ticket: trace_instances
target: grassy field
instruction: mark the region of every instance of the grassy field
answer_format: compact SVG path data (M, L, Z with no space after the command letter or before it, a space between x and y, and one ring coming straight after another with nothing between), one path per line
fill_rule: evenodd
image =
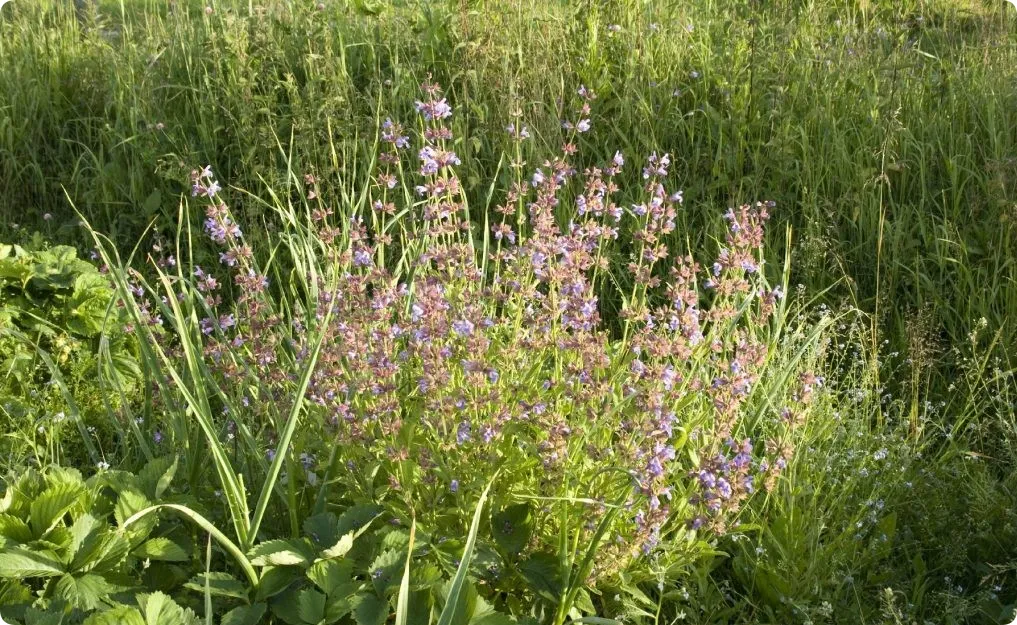
M86 488L145 491L145 503L171 502L210 520L196 526L165 518L151 531L202 563L192 570L168 557L163 579L121 583L155 547L132 547L105 583L167 595L208 622L385 622L391 608L397 622L600 622L677 623L1005 623L1017 604L1017 386L1017 13L1004 2L945 0L778 2L507 1L262 3L104 2L79 14L70 3L13 1L0 12L0 244L20 244L24 256L0 246L0 344L6 351L1 395L8 472L43 471L34 486L6 479L7 493L50 492L55 464L100 474ZM669 258L691 254L709 270L720 246L739 251L753 291L701 295L704 309L739 311L729 326L704 316L704 335L718 344L716 357L693 349L679 359L685 381L717 382L717 359L743 366L742 340L766 347L733 431L704 404L668 396L690 441L682 466L665 475L675 494L671 518L657 525L632 520L633 498L609 514L619 486L597 480L632 445L630 462L645 464L644 439L626 439L629 389L620 380L640 362L644 313L670 301L678 275L640 253L659 243ZM389 312L408 328L420 320L408 311L434 279L461 316L452 337L490 317L488 378L432 378L428 351L410 352L392 399L421 429L382 428L361 456L359 430L333 430L313 406L330 406L316 359L338 378L363 374L328 329L333 311L318 296L363 271L367 259L409 286L405 310ZM313 591L338 604L306 554L308 577L264 582L283 557L261 548L370 503L393 520L355 557L358 584L385 570L375 595L351 594L349 613L310 616ZM686 532L680 506L728 435L787 443L780 480L733 506L723 532ZM429 491L433 459L451 449L427 415L488 382L504 394L477 404L477 421L443 433L462 445L479 440L484 416L514 403L555 405L562 419L492 451L451 454L434 479L456 482L452 500ZM584 244L569 223L586 224L603 175L616 187L618 241L599 241L593 259L575 261L600 334L575 324L567 279L518 268L491 226L508 224L528 255ZM31 610L64 612L71 621L121 602L149 618L151 606L110 591L84 601L45 575L37 585L0 581L0 613L33 624ZM518 450L529 440L543 454L563 427L589 429L591 449L576 448L556 487ZM592 359L603 359L605 406L554 394ZM436 191L447 165L414 178L420 145L455 153L454 176L463 191ZM9 555L24 556L25 537L0 524L0 580L26 577ZM747 216L727 208L772 201L764 241L742 243ZM525 505L533 536L519 546L497 531L495 521ZM422 83L438 83L453 111L448 119L421 118ZM271 336L270 347L216 343L228 315L250 336ZM239 265L269 280L264 294L219 258L244 246L253 250ZM785 431L761 418L783 401L809 415ZM425 216L450 205L473 226L443 232ZM465 249L476 259L458 274L419 268ZM542 192L560 156L582 181ZM205 571L234 573L242 590L214 595ZM674 214L655 222L651 181L664 185ZM69 245L104 268L102 274L51 252L53 245ZM647 544L660 539L642 558L617 555L611 541ZM397 154L384 121L400 123L412 148ZM191 275L201 266L223 269L221 291ZM527 306L504 287L515 280L541 294ZM118 531L146 507L137 501L114 514ZM375 344L359 307L342 312L364 326L357 344ZM356 284L371 296L388 288L373 273ZM30 514L28 503L6 502L0 520ZM638 483L639 496L671 498L652 480ZM658 176L647 157L668 153L671 166ZM806 402L803 385L810 374L826 380ZM540 230L542 200L560 239ZM119 470L140 474L130 485L101 477ZM776 287L785 294L773 317L764 299ZM520 336L546 325L557 344ZM68 506L52 516L72 527L80 515ZM257 375L241 385L224 361ZM442 400L430 398L428 384L450 388ZM595 358L577 345L586 340L604 348ZM244 238L215 234L236 222ZM449 608L461 588L469 608ZM626 164L604 174L618 151ZM57 413L78 427L52 425Z

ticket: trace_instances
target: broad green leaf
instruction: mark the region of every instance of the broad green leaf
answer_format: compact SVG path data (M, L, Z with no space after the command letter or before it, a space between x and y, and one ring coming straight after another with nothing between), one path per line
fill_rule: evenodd
M119 606L112 609L99 613L94 613L85 620L83 625L146 625L146 621L139 610L135 608L126 606Z
M342 587L350 586L353 581L353 563L345 560L330 559L316 562L308 569L307 574L308 579L327 595L333 595Z
M32 602L33 598L32 590L20 580L0 580L0 606L5 606L17 604L27 604Z
M114 509L114 516L120 526L124 526L125 521L138 513L151 507L151 503L147 497L139 491L131 489L121 492ZM133 522L124 534L130 543L131 547L135 547L143 542L149 535L158 523L158 514L148 514Z
M30 551L21 547L0 552L0 578L11 578L18 579L28 577L48 577L63 574L63 566L56 554L43 551Z
M35 538L41 538L54 527L67 512L77 503L82 491L82 486L68 483L58 483L47 489L30 504L30 522Z
M313 561L315 554L313 548L306 539L278 539L264 542L257 545L250 551L248 555L251 562L254 566L293 566L306 565Z
M517 621L513 618L505 614L493 611L488 611L480 615L475 614L469 621L469 625L517 625Z
M405 552L390 550L381 553L371 564L369 570L370 576L376 592L379 596L385 596L388 590L397 584L401 574L406 556Z
M314 589L304 589L298 595L298 612L300 616L305 622L312 623L318 623L324 619L326 598L325 595Z
M54 601L52 606L45 610L42 610L35 607L29 607L25 612L25 621L26 625L62 625L67 614L63 608L62 602L58 601Z
M457 586L454 579L448 581L440 588L439 593L444 599L440 622L446 622L450 625L467 625L478 605L479 598L474 584L467 579Z
M74 555L71 567L73 571L83 571L104 572L119 566L128 555L131 545L126 538L114 531L110 531L104 526L86 537Z
M103 577L93 574L88 574L77 576L65 574L58 579L55 588L55 596L63 599L76 608L88 611L98 609L103 601L114 589Z
M7 514L0 514L0 536L16 543L23 543L30 542L33 538L31 530L26 522L20 518Z
M166 537L157 537L148 540L133 551L133 555L142 558L146 558L152 560L183 562L191 559L189 554L181 547Z
M559 561L556 555L543 552L533 554L519 565L518 569L532 591L552 602L557 602L562 599L563 585Z
M357 625L381 625L388 619L389 613L389 605L387 601L372 593L362 593L355 596L354 603L353 616Z
M338 539L334 545L323 551L320 556L323 559L341 558L347 554L354 546L354 532L349 532Z
M220 625L257 625L263 622L262 619L265 614L267 607L265 603L256 603L249 606L241 606L233 609L226 613L220 622Z
M261 574L259 583L256 592L256 600L264 600L270 598L285 590L292 584L302 578L303 576L298 569L283 566L281 567L266 567Z
M138 478L146 496L155 501L160 499L171 483L178 468L179 460L177 455L158 457L149 462L138 474Z
M530 506L526 502L508 507L491 516L491 525L492 535L497 545L511 556L520 554L529 542L532 532L532 525L530 519Z
M182 608L168 596L160 592L138 595L137 600L145 619L146 625L199 625L199 621L196 615L189 609Z
M332 546L336 544L340 537L337 530L338 525L338 521L336 516L330 512L326 512L308 517L303 523L303 530L305 534L312 542L320 547Z
M342 535L359 530L367 525L381 514L383 508L376 504L359 504L349 508L340 515L338 522L337 533Z

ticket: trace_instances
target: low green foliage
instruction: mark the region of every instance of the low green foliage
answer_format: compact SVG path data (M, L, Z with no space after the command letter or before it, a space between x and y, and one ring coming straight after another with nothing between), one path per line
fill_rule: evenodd
M0 418L6 435L0 443L8 462L17 463L31 456L41 466L55 461L72 464L104 462L105 453L115 452L118 438L126 427L109 418L125 419L122 408L137 401L141 371L135 357L134 344L124 325L124 313L112 305L114 292L110 280L93 264L78 258L75 248L64 246L47 246L37 240L29 247L0 244ZM74 424L77 436L66 437L63 433Z

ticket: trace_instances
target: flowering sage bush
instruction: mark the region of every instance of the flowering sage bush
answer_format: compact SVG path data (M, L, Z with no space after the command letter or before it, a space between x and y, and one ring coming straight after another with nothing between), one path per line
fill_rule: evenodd
M589 595L568 591L577 584L611 586L622 572L635 576L690 563L724 533L737 529L739 512L758 492L773 487L794 453L795 433L823 380L810 373L821 349L821 326L797 327L789 317L784 280L772 287L764 276L764 229L772 204L758 203L727 210L720 249L705 267L681 247L675 219L683 209L683 192L670 186L670 154L651 154L641 166L641 185L623 195L616 181L628 163L620 152L604 165L577 170L577 135L591 130L592 91L582 88L574 118L563 122L564 145L558 155L529 170L516 149L512 182L499 205L478 219L466 202L449 122L453 110L437 85L424 84L414 129L388 119L381 125L377 172L364 205L334 209L318 194L314 175L306 175L303 203L278 203L279 224L270 250L253 250L210 167L192 173L193 195L204 207L204 232L219 248L217 266L185 264L186 246L153 257L159 279L150 282L134 271L127 303L160 356L152 358L157 402L170 415L152 436L200 451L189 411L207 412L204 433L229 453L245 485L267 482L276 493L267 515L290 520L290 531L322 501L367 500L383 503L395 523L414 524L433 555L466 533L480 492L490 485L491 507L480 535L490 557L476 566L492 594L524 584L539 600L591 607ZM517 149L530 135L517 117L506 128ZM604 298L620 303L621 312L605 319ZM205 465L208 459L197 452L188 461Z

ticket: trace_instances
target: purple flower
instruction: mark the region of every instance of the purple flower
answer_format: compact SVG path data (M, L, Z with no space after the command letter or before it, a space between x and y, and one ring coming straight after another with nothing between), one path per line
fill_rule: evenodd
M459 489L459 481L456 479L452 479L449 485L450 492L455 493L457 493Z
M416 101L416 110L424 116L425 120L429 121L445 119L451 116L452 110L444 97L441 100L428 102Z
M469 336L473 333L475 325L470 321L463 318L452 323L452 327L455 332L461 336Z
M353 259L354 266L363 267L372 265L372 260L370 252L365 248L360 248L354 252Z
M472 429L470 423L464 420L458 425L456 438L457 440L457 444L461 445L471 440Z

